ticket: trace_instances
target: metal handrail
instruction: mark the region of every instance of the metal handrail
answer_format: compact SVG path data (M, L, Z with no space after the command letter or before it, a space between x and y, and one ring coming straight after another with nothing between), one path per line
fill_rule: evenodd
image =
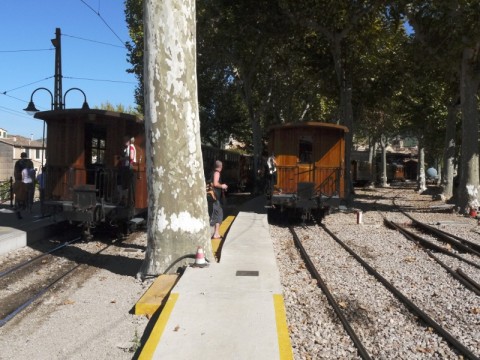
M330 175L328 175L325 179L316 189L316 193L320 195L321 196L332 197L336 195L338 195L340 188L339 190L340 184L340 173L341 169L339 168L335 168Z
M281 177L285 178L289 176L297 185L301 177L309 177L313 183L318 179L324 179L315 189L315 193L319 196L323 196L332 197L340 194L341 177L342 169L339 167L319 167L312 164L312 168L302 169L300 165L281 165L277 166L277 173L279 178ZM285 183L285 191L297 191ZM306 176L304 175L311 172L311 176Z
M103 200L107 202L114 202L118 201L121 174L121 170L117 168L110 168L102 167L83 169L79 169L73 168L48 166L45 171L45 200L73 200L74 196L75 188L80 185L92 185L96 190L96 194L97 200Z

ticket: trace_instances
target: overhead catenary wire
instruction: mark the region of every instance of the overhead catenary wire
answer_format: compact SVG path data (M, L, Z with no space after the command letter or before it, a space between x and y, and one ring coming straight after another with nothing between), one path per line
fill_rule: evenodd
M0 53L11 53L28 52L37 52L48 51L52 51L55 49L53 48L47 48L43 49L26 49L8 50L0 50Z
M131 81L116 80L102 79L84 78L79 77L75 77L63 76L64 79L82 80L91 81L105 82L122 83L128 83L132 84L137 82Z
M28 83L24 85L19 86L15 88L13 88L9 90L3 91L2 94L5 95L9 92L17 90L34 84L45 81L46 80L53 78L55 76L50 76L33 82Z
M109 46L125 49L125 46L122 46L108 43L90 39L83 38L78 36L70 35L63 33L62 32L62 36L69 37L71 38L89 42L96 43Z
M95 43L104 46L127 50L127 41L123 41L119 35L109 23L108 16L105 16L104 12L100 11L100 0L98 0L98 5L88 5L93 1L84 0L86 1L81 0L81 2L97 15L108 29L109 32L113 33L115 37L119 40L121 44L115 44L116 41L100 41L96 39L96 36L90 37L79 34L68 34L62 33L63 37L91 43L91 45ZM17 53L21 56L22 52L26 57L29 52L30 54L51 51L55 50L55 47L35 48L29 48L29 46L23 46L21 45L17 48L0 49L0 53L7 55L10 53ZM10 88L6 88L6 85L2 90L0 87L0 94L19 101L23 103L28 103L30 99L20 99L17 97L6 95L22 88L27 88L37 83L53 78L55 76L50 76L43 79L19 86ZM104 79L81 77L69 77L61 76L65 79L81 80L93 82L100 82L118 84L136 84L136 81L127 81L111 79ZM3 107L4 108L0 108L0 112L12 115L23 114L21 111L16 113L11 109ZM94 8L98 8L97 12Z
M83 0L79 0L96 14L109 29L122 44L124 48L125 47L126 48L125 42L121 39L106 21L102 16L99 11L95 11L90 5Z
M32 117L25 115L25 113L24 112L16 110L2 106L0 106L0 111L3 112L7 113L12 115L19 116L26 119L30 119Z

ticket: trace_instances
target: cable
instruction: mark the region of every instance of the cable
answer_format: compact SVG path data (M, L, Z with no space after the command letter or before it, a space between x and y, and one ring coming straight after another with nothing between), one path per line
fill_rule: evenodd
M29 119L31 119L31 116L28 116L23 112L12 109L2 106L0 106L0 111L7 113L12 115L19 116Z
M109 80L107 79L97 79L87 78L71 77L63 76L64 79L69 79L82 80L93 81L104 82L123 83L132 84L136 84L136 82L130 81Z
M46 51L50 51L54 50L54 48L51 48L47 49L29 49L11 50L0 50L0 53L10 53L27 52L35 52Z
M83 0L79 0L84 4L97 15L117 38L122 44L124 48L125 47L126 49L125 43L115 32L105 20L100 14L100 13L95 11L92 7Z
M26 84L6 91L2 92L3 95L5 95L9 92L20 89L21 88L29 86L52 78L55 76L49 76L49 77Z
M119 48L125 49L125 46L121 46L107 43L94 40L84 38L75 36L62 33L62 36L64 36L68 37L85 41L102 44L102 45L106 45Z

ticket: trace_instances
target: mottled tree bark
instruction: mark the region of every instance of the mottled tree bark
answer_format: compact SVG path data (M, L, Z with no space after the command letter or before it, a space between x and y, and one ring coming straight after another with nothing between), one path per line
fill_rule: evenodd
M453 104L448 107L448 112L446 122L445 144L445 148L443 162L443 170L442 183L442 195L445 200L449 200L453 195L454 164L456 143L455 139L456 135L456 123L458 111L458 106Z
M382 166L380 182L380 187L386 187L388 186L387 179L387 165L386 152L387 140L385 136L381 135L380 139L380 143L382 155L381 167Z
M368 160L370 169L370 177L368 186L371 188L375 188L376 178L377 167L376 164L376 159L377 141L372 138L370 138L369 143L369 156Z
M180 266L186 264L185 256L190 254L194 255L198 246L203 246L207 258L212 258L209 225L200 137L200 127L197 96L196 63L196 37L195 0L145 0L144 9L145 53L144 57L145 81L145 125L147 145L146 150L148 181L148 241L145 259L139 274L143 277L150 275L157 275L166 271L173 272Z
M478 192L479 184L479 173L478 134L479 128L477 92L478 90L480 79L477 68L478 64L478 46L477 49L471 48L464 49L462 59L461 86L460 90L461 94L462 126L461 165L460 182L458 192L458 200L457 204L461 213L468 213L470 208L478 208L480 204Z
M425 164L425 151L423 139L419 141L418 158L418 165L417 190L420 194L421 193L427 189L426 185Z

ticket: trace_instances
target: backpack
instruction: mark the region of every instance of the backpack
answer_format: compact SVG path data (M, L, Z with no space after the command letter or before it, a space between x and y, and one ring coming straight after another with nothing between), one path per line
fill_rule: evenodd
M217 199L217 197L213 186L213 182L207 182L206 185L206 189L207 201L211 202L215 202Z

